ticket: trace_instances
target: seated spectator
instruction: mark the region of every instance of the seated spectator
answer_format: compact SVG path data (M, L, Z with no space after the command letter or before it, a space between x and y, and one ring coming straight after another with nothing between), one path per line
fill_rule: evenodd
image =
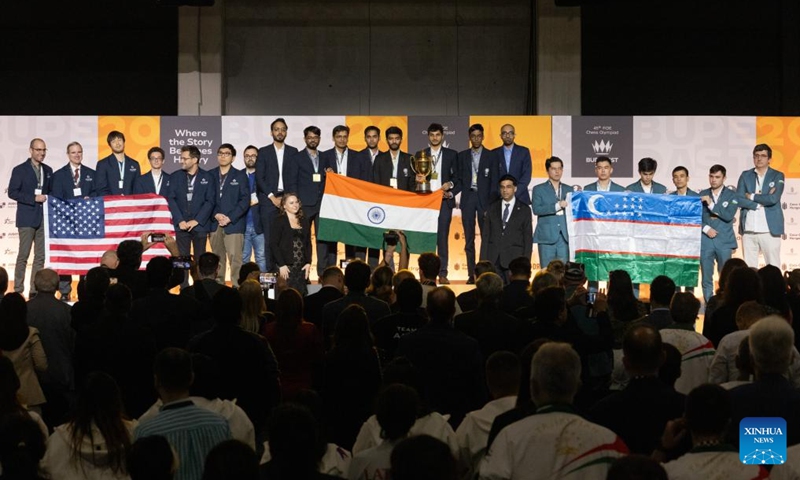
M20 381L14 368L12 361L6 357L0 356L0 422L11 416L18 416L30 418L36 422L45 438L49 434L47 426L43 421L40 415L33 411L29 410L20 402L18 392L20 388Z
M174 455L172 448L166 438L158 435L140 438L133 443L127 454L126 467L131 480L172 480L178 468L178 460Z
M260 268L256 262L248 262L243 264L239 271L239 273L236 285L240 285L246 280L250 279L258 281L259 276L260 272Z
M79 297L79 301L74 304L71 309L71 325L74 330L79 333L83 331L88 327L96 324L104 308L105 294L111 282L108 269L103 267L94 267L87 272L84 291Z
M752 383L740 386L730 391L733 408L732 412L731 425L738 426L743 417L783 417L787 424L787 445L793 445L800 442L800 391L793 387L786 375L792 360L794 345L794 332L783 317L773 315L757 321L750 329L749 339L750 353L753 365L755 379ZM738 428L730 428L728 441L738 446Z
M684 428L688 431L694 448L689 452L663 465L670 480L686 480L700 478L769 478L769 473L762 465L743 465L735 448L724 443L726 431L731 425L731 402L729 392L719 386L707 384L696 388L688 395L684 419L669 423L662 437L663 449L667 450L677 445L677 436ZM656 452L656 457L663 460L665 456L663 452ZM738 422L734 426L738 432Z
M331 441L347 449L351 449L355 441L359 428L370 415L375 397L381 384L381 376L379 359L370 332L366 311L360 305L349 305L337 318L332 348L325 357L324 374L321 394L324 402L325 412L325 422L330 428L329 432Z
M492 399L481 409L468 413L456 431L456 437L459 444L461 461L466 464L471 472L477 473L478 466L485 454L489 432L496 417L512 409L516 403L520 380L520 361L515 354L505 351L499 351L492 354L486 362L486 381Z
M392 287L392 281L393 273L392 269L387 266L379 266L371 273L370 284L366 290L366 294L371 297L381 300L390 305L394 302Z
M723 293L726 287L728 278L733 271L740 268L749 268L746 262L740 258L733 257L726 261L719 274L718 283L718 288L713 296L706 301L705 319L710 318L714 312L720 305L722 301Z
M29 409L41 414L43 405L46 401L37 374L48 371L48 361L37 329L27 325L27 305L21 294L15 293L9 293L0 304L0 356L8 357L12 362L20 382L19 396L22 403Z
M454 320L454 328L464 333L478 341L482 354L488 357L496 351L508 351L517 353L532 340L533 333L529 323L504 312L500 303L503 293L503 282L499 275L492 273L484 273L477 278L476 285L479 301L479 308L473 311L457 315Z
M249 332L263 334L265 325L275 320L275 315L267 310L264 294L264 292L259 281L251 279L247 279L239 284L238 291L242 301L242 310L239 324L242 329Z
M309 295L304 298L304 319L309 322L315 325L321 334L323 325L323 307L330 302L341 298L344 294L344 275L341 269L336 266L330 266L325 268L320 279L321 288L315 293Z
M216 280L220 267L220 257L211 252L204 252L197 260L198 279L190 286L181 289L181 295L186 295L191 297L198 301L205 307L205 311L209 311L212 300L214 296L224 285L220 284Z
M71 421L56 428L47 443L47 450L41 466L49 475L52 480L86 478L104 478L123 479L128 478L125 465L126 452L130 446L134 423L125 417L119 388L113 378L104 373L98 372L89 375L79 398Z
M154 257L148 263L146 269L147 285L148 289L146 294L133 301L130 315L131 321L146 329L155 339L157 352L168 347L185 348L192 337L210 328L206 312L202 310L201 304L191 297L170 294L168 287L173 270L171 260L166 257Z
M457 480L458 476L458 469L456 460L448 449L446 444L439 440L427 435L413 436L398 443L392 452L391 458L392 480Z
M160 435L165 437L176 452L179 460L179 467L175 477L179 480L199 479L202 475L205 459L213 447L231 437L228 423L222 416L197 406L189 399L190 387L193 380L192 359L187 351L175 348L168 348L159 353L155 360L154 369L155 384L163 404L158 414L151 418L139 423L135 430L135 439L154 435Z
M659 462L648 456L638 455L629 455L615 460L612 464L607 475L606 480L669 480L663 466Z
M475 288L463 292L456 297L457 303L463 312L468 312L477 309L479 301L477 289ZM475 279L486 272L497 273L493 263L488 261L480 261L475 266Z
M259 461L251 447L237 440L229 440L218 444L208 453L203 471L202 480L259 480Z
M682 371L682 357L678 348L671 344L667 343L662 343L662 348L664 355L664 361L662 365L659 369L658 376L659 380L673 390L675 390L676 381L681 377Z
M341 298L330 302L323 307L323 332L326 350L330 350L330 343L336 328L337 318L344 309L353 304L361 306L367 314L369 325L374 325L375 322L391 313L389 306L386 302L366 295L366 289L369 285L370 279L370 272L369 265L362 261L356 260L349 263L345 269L344 282L348 293Z
M722 298L719 306L710 316L706 313L702 334L711 341L716 349L724 336L737 330L735 319L737 310L744 302L752 300L763 304L763 292L758 274L750 268L740 268L732 271L725 285L725 289L722 294Z
M629 453L624 443L614 432L585 420L575 413L571 406L579 387L581 362L579 356L567 343L550 342L540 347L533 358L531 370L531 395L538 408L537 413L504 428L493 442L480 469L480 478L485 479L531 479L562 478L571 472L580 471L580 479L601 479L605 477L612 459L618 458Z
M397 311L377 321L372 329L377 347L383 361L387 362L393 358L400 338L421 328L427 323L427 318L421 314L419 310L422 303L423 290L421 285L414 277L401 281L395 290Z
M227 420L231 433L231 437L242 442L255 449L256 445L254 428L246 413L234 401L220 399L220 393L221 373L216 362L209 357L199 354L192 354L192 362L194 379L190 388L190 400L197 406L218 414ZM158 399L138 420L142 422L156 416L163 405L162 399Z
M728 390L730 390L739 386L751 383L754 373L752 365L752 361L750 355L749 342L749 338L747 336L741 340L735 359L735 365L739 373L738 377L736 380L725 382L719 385Z
M267 340L262 336L245 331L238 326L242 307L241 298L237 292L229 287L221 287L212 300L211 311L216 323L212 329L192 339L189 346L190 352L203 354L213 359L219 367L221 372L220 398L230 400L236 399L238 405L246 412L254 427L257 435L264 429L270 410L279 403L280 393L277 362Z
M646 312L644 305L636 298L630 276L627 271L619 270L609 271L608 292L606 296L607 302L607 310L614 336L614 349L620 349L625 332L632 322L644 316ZM598 293L598 298L602 297ZM595 307L598 306L596 300Z
M656 446L667 421L682 416L685 400L685 396L676 392L659 380L658 375L659 369L664 361L661 336L655 328L645 325L637 325L626 331L623 342L623 364L631 380L624 390L612 394L598 402L590 411L590 419L618 434L633 453L650 454Z
M501 304L506 312L512 314L522 307L529 307L533 305L533 299L529 292L532 269L530 259L523 257L519 257L508 263L510 279L503 289Z
M45 437L34 420L22 416L13 416L0 420L0 465L2 465L2 479L15 480L44 480L47 478L39 471L39 463L45 453Z
M75 400L74 368L73 363L75 332L70 326L71 318L70 311L71 307L55 298L55 293L58 288L59 276L53 269L40 269L34 277L34 284L38 294L27 302L28 311L27 320L28 325L38 330L42 346L48 357L48 371L39 373L40 384L47 402L42 406L44 419L48 424L55 425L63 423Z
M708 383L719 384L739 379L739 373L736 367L736 357L742 340L749 336L751 326L761 319L769 315L768 311L763 305L751 300L741 304L737 310L735 320L738 330L724 336L720 341L709 370Z
M407 357L420 373L427 402L434 410L451 415L450 424L456 428L467 412L480 408L485 402L485 396L483 376L483 360L478 342L452 327L452 320L455 313L455 295L448 287L437 287L428 294L427 310L430 321L425 326L401 338L398 344L396 355Z
M429 252L421 254L418 258L418 265L419 281L423 288L423 296L422 309L424 310L427 306L428 293L432 290L436 288L436 284L437 276L441 266L441 259L435 253ZM460 306L456 303L456 315L463 313ZM447 283L439 282L443 285L449 284L449 280ZM444 277L437 277L440 279L445 279Z
M792 309L789 303L787 282L780 269L774 265L768 264L759 269L757 273L760 279L764 296L763 300L765 305L773 309L787 320L791 325L793 320Z
M674 321L671 315L670 307L672 298L676 291L676 287L674 281L667 276L661 275L652 280L650 287L650 313L644 316L640 321L650 325L659 330L669 327Z
M320 449L325 452L319 463L319 473L327 474L337 477L346 478L352 457L350 452L333 443L328 443L327 438L327 429L324 423L322 400L318 393L312 390L306 390L298 393L293 400L289 403L307 408L314 418L317 423L319 434ZM264 451L260 463L265 464L271 460L269 442L265 441L263 445Z
M709 372L715 353L714 349L710 341L695 331L693 327L700 308L700 302L692 293L686 292L674 293L670 306L670 315L674 323L659 330L664 343L676 346L682 357L681 374L675 384L676 391L685 395L689 393L694 388L707 382L709 377ZM653 285L657 284L654 279Z
M144 232L141 241L133 240L125 240L120 243L117 248L118 265L110 276L117 279L118 283L126 285L131 291L133 299L138 299L146 295L148 291L147 275L145 271L140 270L143 252L155 244L148 241L148 237L151 232ZM171 289L180 284L185 273L179 269L173 269L167 283L167 289ZM176 240L167 233L164 245L174 257L179 255Z
M563 278L566 272L566 266L563 260L559 259L554 259L549 262L545 269L546 272L554 276L557 281L559 285L563 286Z
M363 451L355 455L350 465L348 476L350 480L381 478L390 478L391 474L390 456L392 451L397 443L408 436L411 428L415 424L419 401L417 393L413 388L400 384L396 384L385 388L377 397L375 410L377 419L382 429L382 436L385 441L378 445Z
M320 460L324 452L321 448L320 434L317 423L311 413L304 407L292 404L283 404L273 410L269 422L270 441L269 446L271 460L267 463L260 466L261 480L335 480L339 478L318 471Z
M302 316L303 308L303 298L297 290L289 288L281 292L277 300L277 320L264 326L264 335L269 341L280 367L280 384L283 401L291 400L300 391L314 388L322 372L324 352L322 342L321 334L313 324L304 321Z

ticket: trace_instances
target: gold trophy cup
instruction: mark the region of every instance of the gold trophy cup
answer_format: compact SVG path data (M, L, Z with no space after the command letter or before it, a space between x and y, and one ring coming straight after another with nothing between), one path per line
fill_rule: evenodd
M411 157L410 162L412 170L416 174L425 176L424 181L418 182L415 189L416 193L431 193L431 189L430 182L428 178L432 172L432 160L423 149L420 153L418 158Z

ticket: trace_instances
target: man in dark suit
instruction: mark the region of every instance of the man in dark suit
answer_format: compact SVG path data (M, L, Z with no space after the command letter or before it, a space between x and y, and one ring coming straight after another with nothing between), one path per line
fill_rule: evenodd
M530 195L528 190L531 179L531 174L532 168L529 148L515 144L515 129L513 125L507 124L501 127L501 138L503 145L494 150L498 164L498 178L507 175L511 175L517 180L519 187L516 193L517 199L530 206L531 202Z
M389 305L384 301L366 295L365 291L370 281L370 268L364 261L357 260L349 263L345 269L344 280L348 293L341 298L326 304L323 308L323 332L326 350L330 349L333 336L339 314L347 307L353 303L362 306L366 312L371 326L381 318L391 314Z
M124 134L118 131L111 131L107 137L107 142L112 151L110 155L98 161L97 166L97 187L98 195L129 195L134 193L135 183L141 173L138 161L124 154L125 140Z
M53 169L43 163L47 152L46 144L42 139L36 138L30 142L29 151L31 157L12 170L8 188L8 197L17 202L16 223L19 236L19 249L16 261L14 277L14 291L21 294L24 290L25 272L32 245L34 248L34 256L29 294L34 296L36 291L33 279L37 273L44 265L45 253L45 245L43 215L43 204L46 200L51 188Z
M344 282L344 274L338 266L330 266L325 269L320 277L320 282L322 286L316 293L306 296L304 300L304 320L309 322L315 324L321 333L323 326L322 318L324 306L333 301L339 299L343 296Z
M370 161L363 155L348 147L350 128L344 125L335 126L332 133L335 146L331 149L321 153L320 158L325 167L329 171L368 182L372 180L372 172ZM358 258L365 261L365 250L357 251L357 247L350 245L345 245L345 259ZM325 268L336 263L337 242L329 242Z
M183 172L177 172L173 175L172 184L169 190L168 202L176 232L178 247L181 255L190 255L193 246L195 259L206 251L206 243L208 234L211 230L211 217L216 204L215 180L208 172L200 168L198 164L201 156L199 149L194 146L183 146L181 150L181 163Z
M365 142L368 146L359 152L368 163L369 175L369 182L378 183L374 176L374 169L377 157L382 153L378 146L379 144L381 131L377 126L371 125L364 129ZM360 255L365 255L366 260L371 269L375 269L378 265L380 257L380 249L360 247L356 247L356 252Z
M322 157L318 151L322 131L317 126L309 126L304 129L304 139L306 148L298 152L287 165L284 173L285 183L288 191L296 193L300 200L305 218L314 224L315 238L318 232L321 202L324 191L326 170ZM334 265L336 260L336 253L335 244L331 248L331 243L316 240L317 262L317 276L321 278L326 267Z
M209 172L216 183L215 190L218 194L216 205L212 219L212 228L213 232L210 236L211 250L221 258L219 273L217 279L220 283L225 284L227 262L230 263L231 273L230 277L234 287L238 287L239 270L242 264L242 255L246 222L246 217L250 204L250 197L248 180L246 173L231 166L236 156L236 149L230 144L226 143L219 146L218 151L218 160L219 166Z
M431 191L442 190L442 201L438 218L437 239L437 252L441 262L438 283L445 285L450 283L447 277L448 273L449 246L448 241L453 209L455 208L455 197L461 190L460 171L458 161L458 153L454 150L443 146L444 128L441 124L433 123L428 128L428 134L429 146L424 151L432 160L430 179ZM422 175L416 175L416 181L421 182L425 180ZM420 156L422 151L416 153L416 157Z
M256 180L258 192L257 197L259 204L265 247L265 259L267 270L272 268L272 257L269 251L270 239L270 227L279 210L282 195L285 189L285 168L288 162L298 151L294 146L284 144L288 130L287 122L282 118L277 118L270 124L271 134L273 138L272 144L259 148L256 164Z
M481 254L480 259L489 261L494 263L500 276L506 280L510 261L521 256L530 259L532 251L532 214L530 205L522 202L516 197L517 181L512 175L504 175L499 182L501 199L492 203L486 213L485 230L482 234Z
M467 284L473 284L477 275L475 271L476 255L475 247L476 219L478 227L483 235L485 213L488 206L497 198L497 172L495 155L487 149L483 148L484 130L482 124L475 124L469 127L469 137L471 148L458 153L458 163L461 169L460 173L462 189L460 203L465 240L465 251L467 259L468 275Z
M67 147L68 163L63 167L53 173L51 195L61 199L70 199L97 196L96 185L96 171L82 165L83 149L79 142L71 142ZM69 301L72 288L71 284L72 280L72 275L60 275L59 290L62 301Z
M170 175L162 170L164 164L165 152L159 147L151 147L148 152L148 158L151 168L149 172L140 176L135 183L134 189L134 193L138 194L153 193L166 197L170 184Z
M378 154L373 165L373 176L375 183L385 186L411 192L415 191L416 187L415 175L410 164L410 155L400 150L403 137L403 132L399 127L393 126L387 129L385 133L387 143L389 146L389 150Z

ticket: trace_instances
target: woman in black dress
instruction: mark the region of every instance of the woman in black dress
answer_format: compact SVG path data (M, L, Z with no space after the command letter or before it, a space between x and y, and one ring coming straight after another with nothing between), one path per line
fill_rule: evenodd
M307 293L307 286L311 263L311 246L309 222L303 215L299 198L293 193L285 193L281 200L281 214L273 221L270 242L270 250L279 275L287 282L288 287L298 290L304 297Z

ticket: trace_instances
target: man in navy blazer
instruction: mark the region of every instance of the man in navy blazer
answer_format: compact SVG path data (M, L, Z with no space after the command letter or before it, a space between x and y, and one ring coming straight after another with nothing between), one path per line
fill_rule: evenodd
M460 167L460 180L462 187L460 203L465 240L465 253L467 258L468 276L467 284L474 284L476 277L475 273L476 259L475 241L476 231L476 217L478 227L483 235L485 212L491 202L498 198L496 158L493 152L483 147L484 129L481 124L473 124L468 131L470 143L470 148L458 153L458 163Z
M71 142L67 147L68 163L63 167L53 173L51 195L57 198L66 200L70 199L97 196L96 185L96 171L82 165L83 151L81 144L77 142ZM59 289L62 301L70 301L72 275L59 275Z
M780 257L781 237L784 233L784 218L781 203L781 199L785 184L785 178L783 173L769 167L772 155L772 149L766 144L759 144L754 149L753 154L754 168L744 171L739 178L737 188L737 194L757 203L759 207L753 212L749 212L745 209L741 209L739 227L739 232L742 236L744 259L749 266L757 269L759 252L763 252L765 263L781 268Z
M492 203L486 213L485 230L482 234L481 255L479 259L491 262L495 265L498 273L507 284L509 278L509 265L512 260L520 257L524 257L530 260L532 252L532 214L531 207L516 198L517 183L515 178L510 175L505 175L499 180L500 199Z
M244 151L245 173L247 177L250 195L249 200L249 207L245 222L246 224L243 245L243 263L250 262L251 256L254 256L255 262L259 267L260 271L267 272L266 268L265 248L263 230L260 215L259 204L256 180L256 167L258 148L252 145L248 145Z
M320 154L320 158L322 163L331 171L348 177L370 182L372 181L372 169L370 161L366 156L348 147L350 128L344 125L334 126L332 133L335 147ZM345 259L357 258L366 261L366 253L365 249L350 245L345 245ZM323 268L335 264L338 243L329 242L327 257Z
M407 191L414 192L416 188L416 184L415 175L411 167L409 154L400 150L403 137L403 130L396 126L391 126L386 130L385 135L389 150L381 153L376 156L373 166L373 179L375 183L385 186Z
M256 166L256 180L258 192L257 196L265 245L265 259L267 270L271 269L271 255L269 251L270 239L270 227L274 218L278 215L281 200L285 187L284 175L287 162L297 153L297 149L290 145L285 144L288 128L286 121L282 118L277 118L270 125L271 133L273 140L272 144L259 148Z
M365 128L364 132L366 147L359 152L368 163L369 175L369 182L378 183L374 176L374 170L377 157L382 153L379 148L379 144L381 131L377 126L371 125ZM380 250L373 248L357 247L356 252L361 255L365 255L367 262L372 270L377 268L380 258Z
M515 129L513 125L507 124L501 127L501 134L502 146L494 150L498 164L498 179L507 174L513 176L517 181L518 186L516 195L519 200L530 206L531 202L528 188L531 180L531 157L529 148L515 144Z
M740 196L734 191L725 187L726 170L724 166L716 164L711 167L709 173L709 188L699 192L704 205L702 216L701 258L702 284L703 293L706 303L713 294L713 268L715 260L720 273L726 261L731 258L733 252L738 246L732 225L736 213L739 208L755 210L759 204Z
M562 184L561 179L563 172L563 161L558 157L550 157L544 162L549 179L533 188L533 212L537 217L537 224L532 241L538 245L540 265L542 269L546 268L551 260L560 259L566 262L569 258L568 244L569 240L565 213L567 205L566 196L573 191L573 186Z
M653 178L657 169L657 161L649 157L644 157L638 163L638 171L640 176L640 180L631 184L626 187L627 190L633 192L644 193L665 194L667 190L665 186L657 182L653 182Z
M162 170L164 163L165 154L164 150L159 147L151 147L148 152L148 160L151 167L150 171L140 176L136 181L134 187L134 194L140 194L153 193L166 197L170 184L170 175Z
M437 239L437 253L441 260L441 264L437 283L445 285L450 283L447 277L448 273L449 246L448 241L453 209L455 208L455 197L461 190L461 174L458 161L458 151L443 146L444 134L444 128L441 124L433 123L428 128L428 134L429 146L424 151L432 160L432 170L429 178L432 192L442 189L442 201L438 218ZM422 175L416 175L416 181L422 181ZM417 158L423 152L419 151L416 155Z
M46 200L51 188L53 169L43 163L47 152L46 144L42 139L34 138L30 143L29 149L30 157L12 170L8 188L8 197L17 202L16 223L19 235L19 249L16 261L14 277L14 291L21 294L24 290L25 271L32 244L34 247L34 257L30 283L29 296L35 295L36 291L33 280L36 274L44 266L45 252L45 240L43 218L43 204Z
M286 166L285 177L288 191L296 193L300 200L304 215L314 225L315 237L317 237L319 222L319 214L324 190L326 169L320 154L317 149L321 138L321 130L315 126L309 126L304 129L304 140L306 148L298 152ZM336 257L335 243L331 250L329 242L316 241L317 262L317 277L321 278L327 265L335 265Z
M98 195L129 195L134 193L135 182L141 174L138 161L124 154L125 139L124 134L118 131L111 131L107 137L107 142L112 151L111 155L97 162L97 185Z
M249 184L246 174L242 171L232 167L236 154L235 148L230 143L224 143L219 146L217 154L219 166L208 172L215 181L215 189L217 196L211 228L213 232L210 236L210 242L213 253L220 257L220 267L217 274L217 282L225 284L227 262L230 263L231 273L230 277L233 286L238 287L239 272L242 265L242 256L246 223L246 217L250 204Z
M174 225L176 229L176 239L180 254L184 256L190 254L193 246L195 260L199 259L200 255L206 251L206 241L212 227L212 215L216 206L216 198L218 194L215 181L209 172L199 168L201 154L198 148L194 146L183 146L180 153L182 172L175 172L172 177L172 183L168 193L168 201Z
M611 176L613 173L613 166L609 157L605 156L600 156L595 161L595 171L598 180L585 186L582 190L589 191L599 191L624 192L625 188L611 180Z

